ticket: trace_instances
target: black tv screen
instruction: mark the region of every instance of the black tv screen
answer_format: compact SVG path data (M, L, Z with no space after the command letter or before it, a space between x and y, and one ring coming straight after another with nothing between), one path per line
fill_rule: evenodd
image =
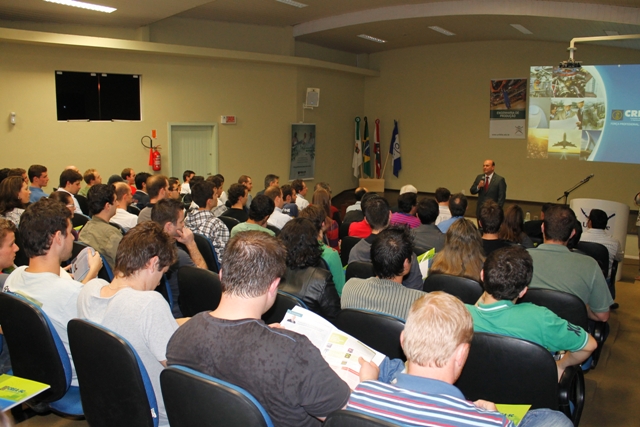
M130 120L137 121L141 120L140 105L140 75L59 71L55 71L57 119L61 121L76 120L104 121L119 120Z

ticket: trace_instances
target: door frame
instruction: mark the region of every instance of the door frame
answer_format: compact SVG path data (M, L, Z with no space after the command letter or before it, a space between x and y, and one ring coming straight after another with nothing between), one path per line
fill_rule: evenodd
M213 166L215 169L216 173L219 173L219 152L218 133L219 123L215 122L167 122L167 137L168 149L167 162L166 162L169 172L168 176L172 176L173 165L172 162L172 131L173 127L211 126L213 128L212 135L212 142L216 155L215 161ZM179 178L182 179L182 173L180 173Z

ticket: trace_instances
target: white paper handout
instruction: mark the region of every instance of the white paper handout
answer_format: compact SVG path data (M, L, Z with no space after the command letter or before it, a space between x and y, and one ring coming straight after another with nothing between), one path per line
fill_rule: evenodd
M371 361L379 366L386 356L367 346L358 340L334 327L330 322L316 314L297 305L287 313L280 323L283 328L305 335L320 351L324 359L335 372L348 384L351 389L355 389L359 382L360 365L357 358L361 357L367 361Z

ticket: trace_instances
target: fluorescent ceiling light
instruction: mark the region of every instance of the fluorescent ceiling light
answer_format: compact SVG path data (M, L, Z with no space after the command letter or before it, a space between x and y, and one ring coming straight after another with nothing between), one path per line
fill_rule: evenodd
M45 0L45 1L58 4L75 7L106 13L112 13L118 9L110 7L105 6L92 4L74 0Z
M293 0L276 0L276 1L292 6L300 8L306 7L309 5L298 2L297 2Z
M385 43L388 41L378 38L365 34L359 34L358 37L371 41L379 43Z
M454 36L455 34L438 26L429 26L428 28L448 36Z
M606 31L604 31L607 36L616 36L620 34L616 31L604 30Z
M519 24L510 24L511 26L524 34L529 34L527 35L533 34L532 32L523 26Z

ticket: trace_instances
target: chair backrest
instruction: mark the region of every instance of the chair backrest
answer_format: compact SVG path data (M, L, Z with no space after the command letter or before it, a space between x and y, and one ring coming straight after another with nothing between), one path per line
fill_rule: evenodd
M242 388L182 366L175 365L167 368L160 375L161 386L165 405L171 427L274 427L271 419L260 403L250 394Z
M281 230L277 227L267 223L266 228L274 232L277 237L279 235Z
M220 301L222 292L220 280L218 274L195 267L187 266L183 266L178 271L179 303L182 314L186 317L191 317L203 311L208 311L216 309Z
M349 222L342 222L339 228L339 238L342 239L348 235L349 228L352 222L351 221Z
M286 292L278 291L274 304L267 312L263 314L262 319L266 324L279 323L284 317L287 311L288 310L293 308L298 305L308 310L308 307L301 299L296 296Z
M609 269L609 253L606 247L599 243L589 242L585 242L581 241L576 244L576 249L593 258L597 261L605 277L608 277Z
M131 205L130 204L127 208L127 212L128 212L134 215L138 216L140 212L140 210L138 207Z
M218 273L220 269L219 261L218 261L216 253L212 243L209 239L202 235L197 233L193 233L195 242L197 246L207 265L207 268L211 271Z
M15 266L23 266L29 264L29 259L24 251L21 236L18 230L15 233L15 243L19 249L16 254L14 261Z
M82 214L76 213L75 213L72 219L72 224L73 228L82 227L91 219L87 216Z
M65 348L56 331L46 315L36 304L18 295L0 292L0 323L2 327L4 338L11 349L11 356L13 375L48 384L52 387L30 400L35 404L53 402L62 398L68 390L72 375L70 362Z
M425 279L423 288L424 292L443 291L456 297L466 304L475 304L484 291L480 283L474 280L463 277L455 276L444 274L431 274Z
M519 299L517 303L532 303L539 306L545 307L563 319L586 330L588 329L588 318L586 306L580 298L572 294L567 293L555 290L545 289L535 289L529 288L523 298Z
M78 204L83 214L88 216L90 215L89 208L88 198L79 194L76 194L75 197L78 202Z
M345 277L345 282L352 278L356 278L365 279L376 276L374 275L372 263L368 262L355 261L351 263L347 266Z
M114 276L110 266L103 255L101 254L100 254L102 261L103 265L101 269L99 270L98 274L98 278L102 279L106 281L111 282L112 281Z
M347 265L349 261L349 255L352 248L362 239L351 236L347 236L342 239L340 256L343 267Z
M87 422L93 427L125 426L158 427L158 407L152 385L146 370L133 347L121 336L95 323L79 319L71 319L68 324L69 342L81 390L81 398Z
M348 309L343 309L337 316L334 322L336 327L361 341L372 348L384 354L390 358L398 358L406 360L400 344L400 335L404 329L404 321L398 318L380 313L371 311Z
M361 413L348 410L338 410L329 415L323 425L323 427L397 427L397 425L390 422Z
M232 230L234 226L238 225L241 222L235 218L230 217L222 215L217 217L227 226L227 227L230 232Z
M173 311L174 304L177 303L174 299L173 293L171 287L165 273L163 275L159 283L155 290L156 292L160 293L167 302Z
M533 409L546 408L557 410L559 398L558 391L558 377L556 364L551 353L538 344L516 338L486 333L474 333L468 358L461 374L455 385L461 390L467 400L473 401L480 399L507 404L531 404Z

